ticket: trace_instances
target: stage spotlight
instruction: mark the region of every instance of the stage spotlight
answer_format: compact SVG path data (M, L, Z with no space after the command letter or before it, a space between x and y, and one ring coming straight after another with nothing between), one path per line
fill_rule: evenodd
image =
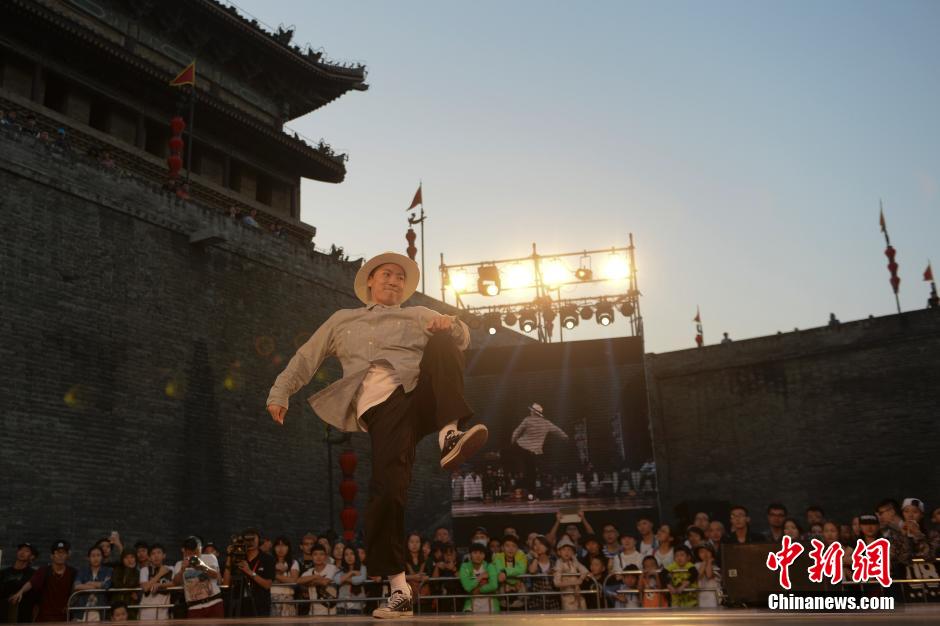
M614 313L612 304L608 302L601 302L596 305L596 321L603 326L609 326L613 321L614 317Z
M585 281L591 280L593 276L593 271L589 268L582 267L575 271L575 275L578 280Z
M572 305L568 305L561 308L560 315L562 324L566 329L570 330L576 327L579 323L577 306Z
M542 307L541 312L544 321L551 321L555 319L556 313L552 308L548 307Z
M634 314L635 308L633 304L629 302L622 302L619 308L620 313L625 317L628 317Z
M465 318L465 321L471 329L478 329L481 327L482 323L480 316L471 314Z
M520 317L519 325L520 323L520 328L523 332L528 333L532 332L537 327L537 320L535 311L530 309L521 310L519 317Z
M530 288L534 286L534 274L531 265L525 265L516 263L506 268L504 272L505 279L504 282L504 288L509 289Z
M483 326L490 335L495 335L498 328L502 326L499 312L485 314L483 320Z
M468 285L468 277L466 272L458 269L459 270L447 271L445 278L445 284L451 288L456 293L461 293L465 291Z
M594 315L593 309L589 306L585 306L580 309L580 315L581 319L586 321L591 319Z
M541 267L542 279L543 283L553 290L570 279L571 273L567 266L559 259L550 259L543 262Z
M504 317L504 323L508 326L514 326L517 321L517 317L515 313L509 310Z
M501 288L499 272L498 268L493 264L488 266L481 266L478 270L478 290L480 294L490 296L495 296L499 294Z
M612 253L607 259L602 271L603 278L616 281L628 279L630 273L630 268L629 263L626 257Z

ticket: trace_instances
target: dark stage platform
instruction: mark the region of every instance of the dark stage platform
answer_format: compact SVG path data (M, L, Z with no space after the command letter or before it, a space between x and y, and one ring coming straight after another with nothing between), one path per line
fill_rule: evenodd
M643 609L614 611L519 613L488 615L442 615L429 614L407 619L379 620L365 616L321 616L306 618L283 618L216 620L177 620L150 623L179 626L197 624L235 626L257 626L261 625L280 626L308 626L313 623L348 624L414 623L429 624L436 623L459 624L545 624L550 622L568 625L589 624L600 626L605 624L624 623L638 625L674 624L756 626L769 623L778 624L797 624L810 623L817 626L860 624L940 624L940 605L908 605L893 611L858 611L838 613L789 612L749 609L705 610Z

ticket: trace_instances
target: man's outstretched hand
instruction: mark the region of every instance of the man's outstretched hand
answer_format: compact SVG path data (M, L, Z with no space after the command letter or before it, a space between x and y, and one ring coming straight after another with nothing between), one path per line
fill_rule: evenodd
M453 326L453 322L451 318L445 315L440 315L434 318L428 326L427 330L432 333L446 332L450 332Z
M283 425L285 415L286 415L287 408L276 404L270 404L267 408L272 417L273 420L279 424Z

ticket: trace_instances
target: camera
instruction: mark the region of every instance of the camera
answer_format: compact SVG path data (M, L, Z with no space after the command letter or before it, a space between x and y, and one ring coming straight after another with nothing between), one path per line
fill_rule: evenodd
M189 560L189 567L193 568L197 568L201 565L201 561L198 556L191 556Z
M232 542L229 548L229 554L234 565L238 565L247 560L247 552L250 546L249 542L244 535L236 535L232 537Z

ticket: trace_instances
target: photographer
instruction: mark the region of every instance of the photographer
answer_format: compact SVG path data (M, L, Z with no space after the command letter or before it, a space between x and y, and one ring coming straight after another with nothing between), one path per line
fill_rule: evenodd
M183 560L177 562L173 570L173 584L182 586L187 607L187 618L224 618L224 613L221 591L218 581L220 577L218 561L213 554L203 554L201 540L192 535L183 542Z
M223 585L230 586L233 580L240 576L245 583L247 592L231 598L233 603L240 602L238 616L268 617L271 612L271 589L276 573L276 566L274 557L259 550L260 533L255 527L244 530L229 548L223 580Z

